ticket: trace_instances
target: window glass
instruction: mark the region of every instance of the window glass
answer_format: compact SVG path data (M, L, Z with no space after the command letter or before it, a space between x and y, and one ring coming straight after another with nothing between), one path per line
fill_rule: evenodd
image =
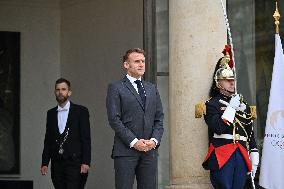
M259 144L261 145L264 136L266 117L268 106L272 72L274 57L274 40L275 28L273 15L275 10L275 1L255 0L240 0L236 1L232 0L227 0L227 8L228 16L232 32L236 64L238 88L238 92L243 94L247 102L257 106L257 119L255 129ZM280 24L280 36L283 36L284 26ZM284 10L284 3L278 5L279 11Z

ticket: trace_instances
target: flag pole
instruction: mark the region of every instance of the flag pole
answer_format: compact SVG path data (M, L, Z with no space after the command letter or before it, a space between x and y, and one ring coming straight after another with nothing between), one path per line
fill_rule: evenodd
M224 5L223 0L220 0L222 6L225 22L227 29L229 38L229 42L231 47L232 59L233 63L233 67L232 69L234 73L235 87L235 94L237 94L237 83L236 70L236 66L234 54L234 49L232 37L231 31L229 23L228 18L226 11L226 9Z
M279 34L279 29L280 21L279 23L280 16L280 12L279 14L277 2L276 0L276 9L273 15L273 16L275 20L275 22L274 22L276 26L275 30L276 28L276 34Z

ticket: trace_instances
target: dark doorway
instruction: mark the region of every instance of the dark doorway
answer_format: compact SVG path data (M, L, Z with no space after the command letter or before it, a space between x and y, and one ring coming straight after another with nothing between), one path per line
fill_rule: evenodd
M19 122L20 100L20 93L19 95L20 87L20 32L5 32L1 31L0 34L0 174L10 175L11 174L19 174Z

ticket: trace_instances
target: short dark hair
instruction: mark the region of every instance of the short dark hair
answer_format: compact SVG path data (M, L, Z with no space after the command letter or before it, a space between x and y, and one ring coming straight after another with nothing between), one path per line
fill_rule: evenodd
M142 54L145 56L145 54L146 54L144 50L139 48L133 48L128 50L127 50L124 56L123 57L123 62L127 61L128 58L130 54L134 52Z
M70 81L66 80L68 79L62 78L60 78L56 80L55 85L56 88L56 85L62 83L66 83L69 89L71 88L71 84Z

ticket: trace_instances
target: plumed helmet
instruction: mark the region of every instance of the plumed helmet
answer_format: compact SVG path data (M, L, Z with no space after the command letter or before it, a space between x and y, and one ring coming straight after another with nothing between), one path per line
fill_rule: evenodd
M215 81L222 79L230 80L234 80L235 79L235 75L232 68L233 68L233 64L232 57L231 49L230 45L225 45L225 48L222 53L225 55L221 58L221 61L219 65L219 67L215 73L214 78Z

